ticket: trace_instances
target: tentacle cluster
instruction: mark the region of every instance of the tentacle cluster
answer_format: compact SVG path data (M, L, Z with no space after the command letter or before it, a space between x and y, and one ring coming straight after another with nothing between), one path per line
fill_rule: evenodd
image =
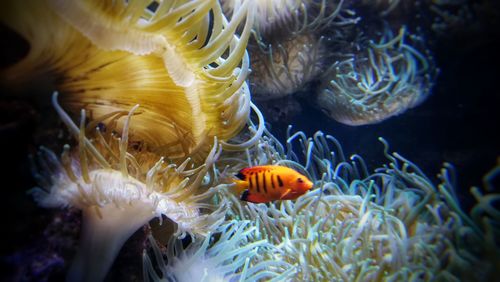
M257 100L270 100L288 96L301 90L310 82L317 79L326 67L324 63L329 54L324 45L325 38L317 33L323 29L356 23L356 18L344 15L346 8L343 0L330 2L322 0L317 2L311 1L298 1L293 6L293 10L287 24L275 29L258 32L255 38L256 42L250 45L249 51L251 55L253 72L250 78L251 89L254 96Z
M289 131L289 137L284 147L271 135L266 134L254 147L249 148L238 157L221 157L218 162L219 167L236 167L270 163L291 166L307 175L315 181L315 188L295 201L285 201L267 204L242 203L228 190L221 189L222 197L232 200L230 217L242 220L253 220L260 231L260 237L267 240L278 249L265 255L296 265L297 280L364 280L377 281L389 279L418 279L428 281L436 279L455 280L461 277L488 277L493 274L492 267L499 259L498 242L489 239L498 234L498 211L492 203L498 199L497 194L483 195L472 190L478 198L478 204L469 216L462 210L454 193L453 172L450 166L446 165L441 174L442 183L437 186L414 164L397 153L390 154L387 142L381 138L389 163L371 173L361 157L356 154L347 159L338 141L333 137L319 132L309 139L302 131L293 134ZM472 267L482 269L474 274L464 270Z
M116 136L112 123L126 113L116 112L99 120L101 124L96 127L92 140L85 136L85 113L83 109L79 128L56 102L57 93L53 96L54 104L62 119L78 140L77 155L72 152L69 145L65 145L60 159L50 150L42 148L38 160L39 166L44 170L37 174L43 187L32 190L32 194L41 205L47 207L63 207L72 206L82 209L93 209L101 218L100 209L110 205L115 207L118 213L134 205L142 205L149 211L150 217L164 215L178 224L179 232L187 231L197 234L206 234L219 219L222 205L214 215L202 215L199 210L211 207L206 202L214 192L201 185L203 179L221 152L221 148L216 139L212 148L203 165L195 167L189 158L179 164L169 163L163 158L158 159L154 154L138 151L130 153L128 143L128 129L132 117L138 106L126 114L125 126L121 136Z
M142 111L131 128L137 141L141 141L152 151L181 161L190 155L197 164L201 164L209 150L212 138L216 136L221 140L226 140L237 134L245 124L250 110L250 95L245 80L249 72L249 61L246 48L253 21L254 6L251 1L244 2L228 21L223 14L219 2L214 0L178 1L75 1L49 1L29 1L23 4L16 1L5 1L2 6L1 20L28 40L32 48L26 58L5 71L4 82L11 85L17 82L25 86L27 80L43 75L53 79L55 89L61 92L61 103L71 112L78 113L82 107L90 111L89 120L117 111L127 111L136 104L141 104ZM116 128L120 130L124 127L123 120L118 120ZM240 37L235 35L238 26L243 26Z
M317 97L316 103L321 110L334 119L340 122L351 125L360 125L380 122L392 116L400 114L408 109L416 106L427 98L430 93L437 72L429 56L423 54L407 43L407 41L415 41L419 38L408 34L403 27L396 36L392 35L388 29L378 43L370 42L367 49L358 53L351 58L336 63L329 76L323 90Z
M270 259L266 260L262 258L263 254L274 247L265 240L259 239L258 230L248 221L229 221L219 227L202 241L196 241L184 249L180 240L174 239L169 241L166 252L166 263L160 249L152 237L150 238L155 260L162 276L158 275L149 256L145 250L143 257L145 281L158 281L163 280L176 281L259 281L263 279L277 281L290 278L293 268L285 262Z

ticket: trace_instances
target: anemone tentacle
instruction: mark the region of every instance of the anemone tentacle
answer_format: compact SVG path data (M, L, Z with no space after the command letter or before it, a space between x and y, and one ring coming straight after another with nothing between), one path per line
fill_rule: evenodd
M295 201L283 201L265 204L242 203L233 193L230 186L222 187L220 197L232 203L228 216L238 220L252 220L259 231L259 238L265 239L277 248L263 254L266 259L278 259L293 265L296 261L298 270L293 280L338 281L362 280L379 281L412 277L429 281L435 279L458 280L459 277L488 276L500 256L497 241L493 238L499 231L494 222L498 222L498 211L491 202L498 201L498 194L484 196L477 191L478 204L469 215L462 211L454 194L451 166L447 164L441 174L441 183L437 186L413 163L397 153L390 154L387 141L380 139L389 163L370 172L360 156L346 157L339 143L334 137L317 132L311 139L301 132L292 134L289 129L286 146L279 145L275 138L267 133L253 146L220 159L216 166L226 168L225 173L230 173L227 168L234 167L234 174L242 166L258 164L280 164L306 171L314 182L316 187ZM471 267L480 268L478 274L463 272ZM235 159L247 159L248 163L234 162ZM491 261L482 260L483 255L487 256Z
M378 43L370 41L365 53L359 52L351 57L335 63L330 75L326 77L323 87L323 91L319 93L316 99L316 105L330 117L342 123L350 125L359 125L376 123L403 112L418 105L428 97L438 71L433 65L431 55L417 51L409 42L415 41L413 45L423 41L414 36L408 36L408 32L403 26L397 35L393 35L388 27Z
M78 141L77 150L71 152L69 145L65 146L60 162L52 151L41 149L38 162L41 171L36 174L42 187L32 189L31 193L40 206L51 208L60 208L75 207L83 211L82 235L79 250L68 274L68 279L75 281L94 281L103 279L118 252L127 239L138 229L155 217L167 216L175 225L176 236L192 235L205 236L223 221L227 202L221 201L217 207L208 202L215 193L215 189L207 189L202 184L202 180L220 156L221 148L216 138L210 152L202 165L197 167L188 159L180 164L167 164L165 159L145 151L131 149L128 143L128 126L132 126L132 117L138 106L133 107L125 117L123 132L120 136L102 134L99 129L95 135L100 141L87 137L85 131L85 111L83 111L79 129L57 103L57 92L53 98L54 105L63 120ZM105 131L114 131L112 124L106 124ZM94 261L96 256L103 258L98 262ZM114 115L107 115L113 120ZM118 112L117 116L125 116Z
M61 104L75 115L82 107L90 112L89 121L112 112L125 111L136 104L141 104L142 114L137 116L131 130L134 141L139 141L151 151L182 162L188 155L198 164L202 163L211 146L211 140L215 135L221 140L227 140L237 134L246 123L250 110L250 94L245 80L249 73L249 62L246 47L253 21L254 6L250 0L242 4L230 20L226 19L218 2L214 0L176 1L83 1L75 2L48 0L23 3L16 1L4 1L0 20L24 37L31 45L30 52L23 60L2 72L2 83L9 85L25 85L26 80L49 76L54 84L49 91L56 89L61 93ZM123 120L118 119L116 128L120 130L124 127ZM237 26L242 26L241 36L236 35Z
M259 281L263 279L289 279L293 273L293 267L287 263L274 260L268 260L262 259L262 254L272 248L266 240L258 239L257 231L250 221L228 221L216 229L203 240L194 242L184 249L179 239L173 238L169 241L165 262L163 255L155 241L150 235L149 239L155 258L156 263L161 273L161 278L157 273L149 256L145 250L143 254L144 281L155 281L166 280L171 281Z

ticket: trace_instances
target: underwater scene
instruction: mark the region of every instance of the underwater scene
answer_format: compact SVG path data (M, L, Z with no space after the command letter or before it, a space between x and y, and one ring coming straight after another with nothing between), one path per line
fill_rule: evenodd
M499 281L500 257L500 77L500 2L489 0L22 0L0 1L0 32L2 36L0 67L0 129L2 194L0 281L360 281Z

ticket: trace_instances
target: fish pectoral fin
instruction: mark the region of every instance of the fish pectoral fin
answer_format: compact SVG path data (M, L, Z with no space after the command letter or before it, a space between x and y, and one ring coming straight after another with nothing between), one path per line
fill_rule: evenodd
M269 202L269 200L259 194L252 194L248 191L250 190L245 190L241 196L240 200L255 203L264 203Z
M288 189L280 196L280 200L285 199L286 199L286 197L292 190L293 189Z

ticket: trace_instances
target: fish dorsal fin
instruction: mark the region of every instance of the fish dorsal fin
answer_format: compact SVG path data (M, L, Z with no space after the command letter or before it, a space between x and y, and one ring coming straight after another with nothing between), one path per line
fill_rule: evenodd
M256 172L256 167L247 167L242 169L234 176L241 180L247 180L248 175L253 172Z
M240 173L246 176L247 175L248 175L251 173L260 173L274 169L274 167L272 166L254 166L252 167L247 167L240 170L239 173Z
M241 180L246 180L246 174L244 172L245 169L241 169L235 176L237 178Z
M256 173L258 174L261 173L268 171L268 172L274 169L274 167L272 166L256 166L252 167L247 167L240 170L235 176L237 178L245 181L247 180L249 175Z

